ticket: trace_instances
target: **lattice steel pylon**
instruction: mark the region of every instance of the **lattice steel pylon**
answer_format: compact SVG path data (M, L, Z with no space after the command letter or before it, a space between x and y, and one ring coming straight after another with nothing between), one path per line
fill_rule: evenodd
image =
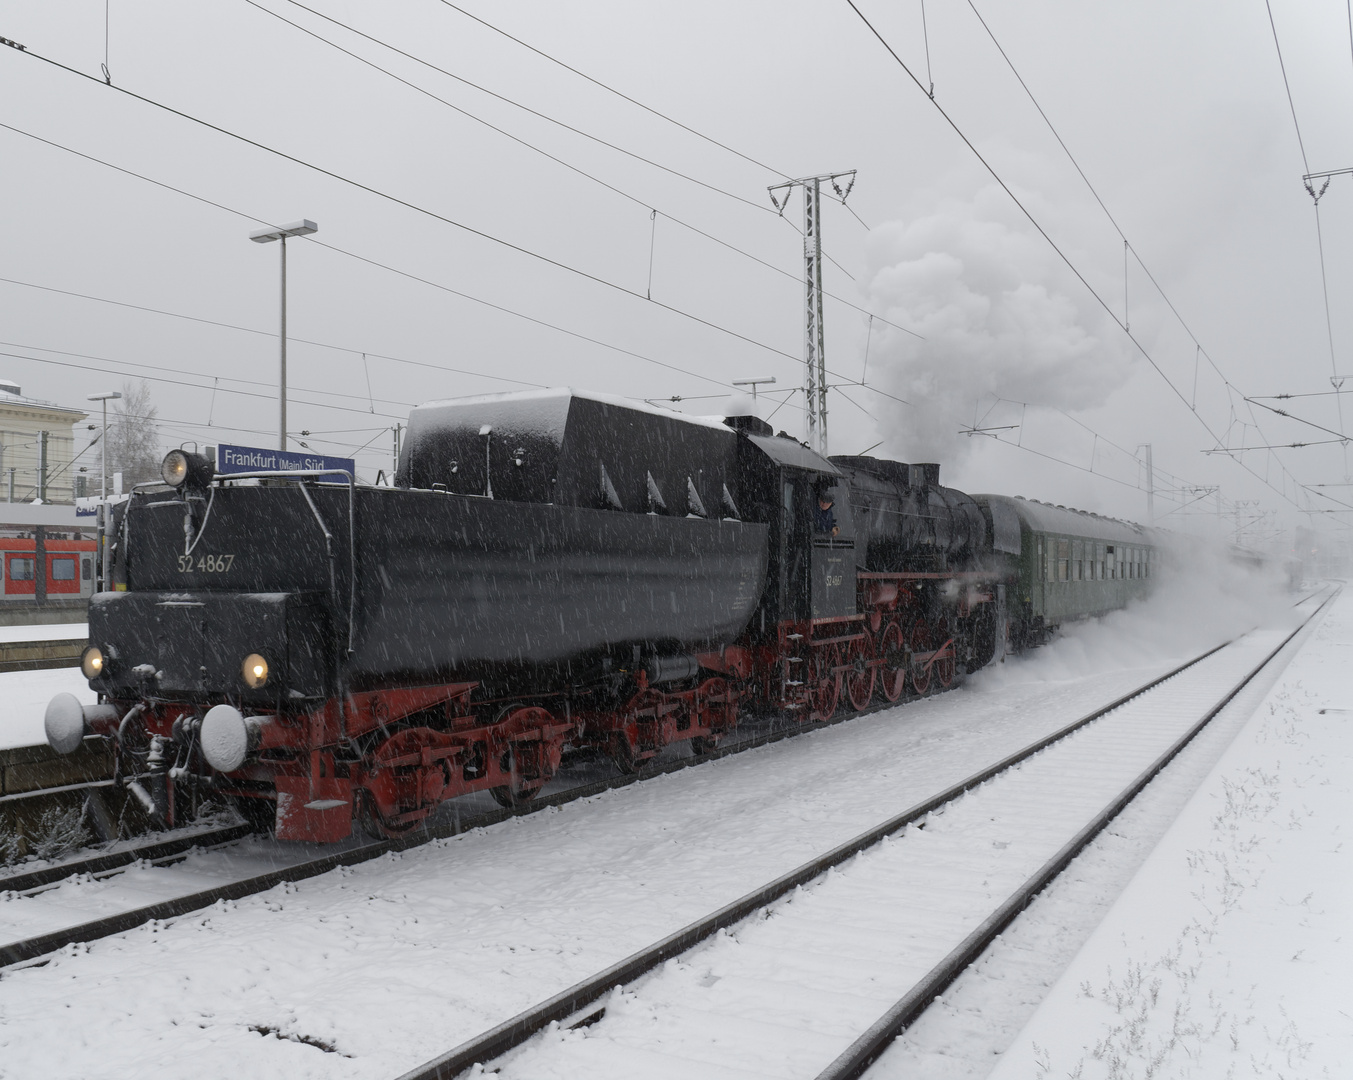
M810 447L825 456L828 452L827 395L823 309L821 221L821 185L829 182L843 204L854 185L856 170L796 179L767 188L773 204L782 216L793 187L804 188L805 337L805 382L807 442ZM838 181L848 178L844 191ZM777 200L776 191L784 192Z

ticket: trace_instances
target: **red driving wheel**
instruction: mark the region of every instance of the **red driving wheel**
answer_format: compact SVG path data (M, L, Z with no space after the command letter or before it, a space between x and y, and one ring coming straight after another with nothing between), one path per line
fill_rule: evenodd
M877 669L871 664L875 656L873 641L867 636L863 636L850 642L847 647L849 668L846 672L844 680L846 692L852 706L857 711L862 711L867 708L872 697L877 673Z
M950 641L951 631L949 620L942 617L937 623L933 631L934 645L937 648L947 645L947 655L935 660L932 666L933 673L942 688L947 688L952 685L956 672L956 652L955 643Z
M888 621L880 636L877 652L883 660L883 666L879 672L879 679L883 695L889 702L895 702L902 696L905 686L907 674L903 632L897 621Z
M929 661L928 655L933 649L930 631L923 620L918 619L912 626L908 635L908 641L912 654L909 670L909 674L913 689L919 695L923 695L929 690L931 679L931 669L928 665ZM926 660L917 659L915 654L927 654Z
M832 644L814 649L812 657L813 675L810 691L812 708L819 719L827 719L835 713L839 699L841 684L841 677L834 669L841 665L841 656L839 646Z

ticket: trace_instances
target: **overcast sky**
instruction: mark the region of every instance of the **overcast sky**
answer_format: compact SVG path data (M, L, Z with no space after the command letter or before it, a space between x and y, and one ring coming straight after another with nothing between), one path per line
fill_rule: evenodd
M777 216L765 189L785 177L858 169L847 206L825 206L827 364L841 388L830 395L831 450L941 461L943 481L970 490L1019 494L1144 520L1145 472L1131 454L1153 445L1158 521L1199 528L1217 500L1196 490L1221 485L1228 528L1260 511L1344 533L1350 514L1300 514L1353 504L1347 466L1341 444L1229 455L1207 450L1335 438L1243 400L1246 395L1324 394L1269 404L1341 431L1331 374L1353 370L1353 176L1336 177L1320 203L1334 350L1326 323L1314 211L1302 173L1353 167L1353 59L1347 2L1271 0L1308 164L1303 162L1265 3L939 0L911 3L856 2L934 97L933 104L845 1L639 4L605 0L374 4L309 0L310 8L415 57L401 55L285 0L199 4L110 0L105 53L105 2L0 2L0 33L29 51L0 48L0 206L0 373L34 396L73 405L130 377L150 381L166 448L186 441L275 445L278 249L246 239L260 225L314 219L318 235L289 245L290 430L320 452L357 456L367 478L390 463L391 427L420 401L541 385L574 385L719 413L733 379L774 375L779 391L803 384L801 197ZM1103 201L1102 209L982 26L978 11ZM783 394L773 425L803 434L803 396ZM1051 239L1045 239L977 157L979 152ZM194 121L203 121L304 162L292 161ZM691 130L621 99L609 86Z

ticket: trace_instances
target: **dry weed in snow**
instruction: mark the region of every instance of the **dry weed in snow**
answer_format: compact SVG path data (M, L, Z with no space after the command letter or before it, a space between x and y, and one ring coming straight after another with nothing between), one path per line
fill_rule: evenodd
M1283 760L1275 755L1270 766L1252 765L1220 777L1217 812L1211 818L1211 843L1188 850L1186 862L1196 908L1170 948L1156 955L1127 960L1119 969L1109 966L1101 983L1082 982L1082 996L1100 1002L1114 1017L1070 1069L1056 1071L1049 1052L1039 1047L1034 1059L1039 1078L1065 1076L1072 1080L1152 1080L1156 1078L1272 1078L1276 1080L1311 1080L1306 1066L1312 1047L1296 1020L1279 1004L1277 1023L1256 1004L1258 985L1233 985L1226 951L1227 931L1248 932L1228 925L1240 911L1253 916L1268 899L1246 908L1271 869L1274 847L1283 843L1283 833L1301 828L1311 811L1295 803L1303 782L1283 775ZM1255 741L1265 745L1303 746L1307 738L1297 725L1297 713L1287 692L1279 692L1268 706L1269 713ZM1302 761L1301 774L1322 763L1319 756ZM1292 903L1310 909L1313 893Z

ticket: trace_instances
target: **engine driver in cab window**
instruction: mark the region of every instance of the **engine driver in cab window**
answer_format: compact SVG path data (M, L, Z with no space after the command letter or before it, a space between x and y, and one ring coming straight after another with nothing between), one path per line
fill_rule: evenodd
M826 534L834 537L839 535L840 529L836 521L834 510L834 498L832 492L824 489L817 496L817 509L814 516L814 531L819 534Z

